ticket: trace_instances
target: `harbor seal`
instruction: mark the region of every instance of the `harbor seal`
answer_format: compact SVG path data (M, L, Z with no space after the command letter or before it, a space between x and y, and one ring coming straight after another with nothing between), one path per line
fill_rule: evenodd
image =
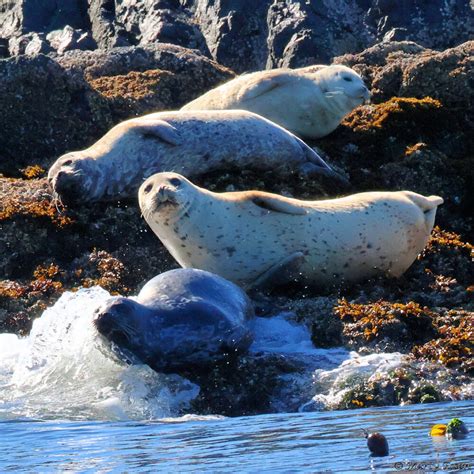
M146 283L136 298L112 298L95 311L94 324L101 335L155 370L164 373L177 373L203 369L219 361L246 352L253 340L252 334L246 323L254 316L254 309L249 299L242 289L221 277L202 270L190 269L179 269L166 272L155 277Z
M377 275L399 276L405 272L426 245L433 227L437 206L443 202L442 198L435 196L426 197L409 191L389 192L367 192L336 199L313 201L303 201L259 191L217 193L198 187L182 176L174 173L161 173L148 178L139 189L139 200L142 213L150 227L181 266L199 268L211 271L246 287L273 286L295 280L316 286L361 281Z
M176 171L191 178L215 170L234 168L241 169L270 170L284 175L298 173L308 176L320 173L341 178L329 167L319 155L301 140L281 127L251 112L235 111L224 111L160 112L125 121L115 126L91 147L81 151L68 153L57 160L49 170L48 179L54 193L66 204L82 203L123 198L134 196L143 180L155 173L163 171Z
M332 132L340 123L344 116L360 105L369 100L370 94L361 77L353 69L340 65L323 66L317 65L298 69L278 69L262 71L240 76L206 93L184 106L181 110L240 109L254 112L280 125L299 136L309 139L321 138Z

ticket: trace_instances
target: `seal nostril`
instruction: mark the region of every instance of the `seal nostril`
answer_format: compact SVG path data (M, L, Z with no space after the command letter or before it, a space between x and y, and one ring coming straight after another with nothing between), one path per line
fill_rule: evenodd
M153 185L152 184L148 184L144 189L144 193L147 194L153 189Z

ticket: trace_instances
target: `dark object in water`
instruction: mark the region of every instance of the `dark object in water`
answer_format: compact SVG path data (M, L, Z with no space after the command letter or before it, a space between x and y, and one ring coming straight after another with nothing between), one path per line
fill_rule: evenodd
M380 433L369 433L365 430L363 430L367 441L367 446L370 451L372 456L387 456L389 453L389 449L388 442L384 435Z
M467 427L462 420L458 418L454 418L447 424L446 435L454 439L460 439L466 437L469 432Z

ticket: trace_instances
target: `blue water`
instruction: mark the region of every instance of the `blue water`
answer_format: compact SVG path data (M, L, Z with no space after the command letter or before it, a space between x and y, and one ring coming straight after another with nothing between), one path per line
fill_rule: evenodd
M461 440L449 440L443 437L432 438L427 434L433 424L447 421L458 416L474 431L474 401L464 401L423 405L342 411L268 415L249 417L217 419L179 419L150 422L124 422L10 421L0 422L1 445L0 456L0 472L259 472L474 472L474 433ZM382 458L371 458L360 428L382 432L390 442L390 456Z

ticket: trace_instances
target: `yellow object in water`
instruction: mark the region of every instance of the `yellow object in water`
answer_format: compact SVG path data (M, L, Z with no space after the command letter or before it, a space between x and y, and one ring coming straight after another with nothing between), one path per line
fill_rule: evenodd
M447 426L448 425L442 424L436 424L431 428L430 435L433 436L443 436L446 434Z

